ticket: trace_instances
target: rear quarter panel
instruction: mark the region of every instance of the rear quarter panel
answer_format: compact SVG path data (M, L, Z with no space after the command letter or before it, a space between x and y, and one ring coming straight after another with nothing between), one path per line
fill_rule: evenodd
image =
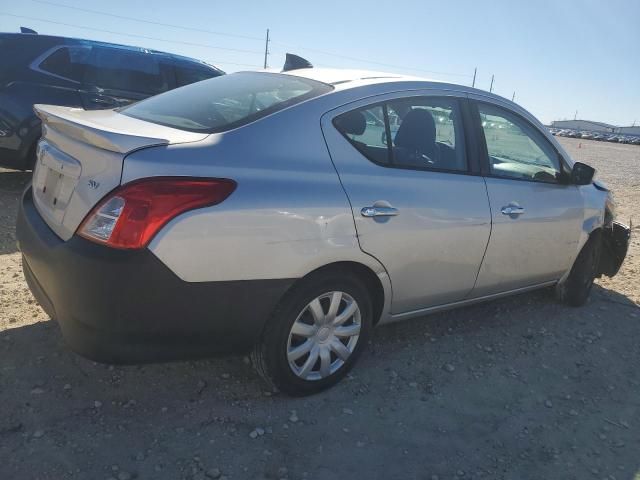
M380 277L390 297L390 287L383 266L359 249L351 209L329 156L320 127L321 111L311 103L303 108L292 108L227 133L212 135L204 141L192 144L150 148L133 153L125 161L122 182L153 176L192 176L230 178L238 183L237 189L222 204L186 213L173 220L158 233L149 246L150 250L183 280L192 282L289 278L299 278L321 266L338 261L354 261L368 266Z

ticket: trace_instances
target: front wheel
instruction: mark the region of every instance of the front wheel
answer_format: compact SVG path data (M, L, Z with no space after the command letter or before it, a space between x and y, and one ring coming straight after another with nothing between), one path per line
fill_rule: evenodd
M565 282L561 287L561 299L571 306L581 306L586 303L596 277L600 254L600 249L601 245L600 236L596 233L591 236L579 254Z
M368 340L372 326L372 307L368 292L358 278L346 272L334 273L329 272L316 275L304 280L289 292L274 313L252 355L254 366L265 379L283 392L293 395L307 395L319 392L334 385L348 373Z

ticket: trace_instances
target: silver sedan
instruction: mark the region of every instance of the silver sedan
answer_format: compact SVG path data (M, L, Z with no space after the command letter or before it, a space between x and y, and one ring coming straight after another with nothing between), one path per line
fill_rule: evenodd
M630 228L615 221L611 193L594 179L594 169L573 160L533 116L507 99L468 87L388 74L304 67L274 72L242 72L204 81L153 97L119 110L87 112L72 108L36 105L44 126L33 183L24 194L17 230L26 279L37 300L60 325L69 345L81 354L103 362L139 362L189 358L221 352L251 352L256 369L282 391L298 395L319 392L343 378L366 345L373 326L553 285L560 299L577 306L586 301L595 277L616 274L626 254Z

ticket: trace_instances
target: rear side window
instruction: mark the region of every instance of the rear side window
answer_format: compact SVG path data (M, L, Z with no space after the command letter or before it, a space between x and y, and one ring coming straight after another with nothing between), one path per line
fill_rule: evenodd
M87 67L85 81L88 84L104 88L150 94L155 94L165 91L169 88L168 81L161 69L160 60L157 55L147 52L105 47L94 47Z
M173 90L137 103L120 110L122 114L143 120L180 129L197 132L210 133L225 131L243 125L290 106L331 91L333 86L311 80L288 75L251 72L240 72L221 76Z
M81 82L85 69L85 67L91 52L91 46L69 46L57 49L40 63L39 69L63 78L72 80L77 82Z
M464 145L461 114L458 100L451 98L423 97L402 98L347 112L334 119L334 125L350 142L358 150L370 160L381 166L463 172L468 170Z
M176 83L178 87L187 85L214 77L219 76L217 72L212 69L205 66L194 63L184 62L176 62L174 66L176 78Z

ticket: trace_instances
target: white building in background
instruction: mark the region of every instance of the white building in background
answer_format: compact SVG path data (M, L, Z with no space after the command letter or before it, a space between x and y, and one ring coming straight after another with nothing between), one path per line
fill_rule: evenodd
M616 131L619 127L601 122L585 120L560 120L551 122L551 127L560 129L564 129L584 131L594 132L611 133L616 133Z
M633 126L621 127L600 122L585 120L560 120L551 122L551 128L603 133L609 133L623 135L640 136L640 126Z
M625 135L635 135L640 136L640 126L631 126L627 127L618 127L615 129L615 133Z

